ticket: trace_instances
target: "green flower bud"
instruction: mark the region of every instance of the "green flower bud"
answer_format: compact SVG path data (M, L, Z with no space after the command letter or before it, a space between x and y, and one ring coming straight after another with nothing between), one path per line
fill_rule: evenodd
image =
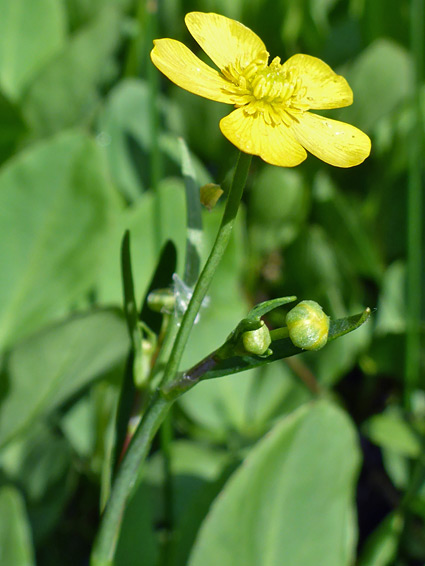
M214 208L223 193L223 191L219 185L213 183L209 183L204 185L200 188L200 199L202 204L210 211Z
M266 353L271 343L271 339L269 331L267 327L263 321L261 321L261 326L257 329L243 332L242 336L241 336L244 349L247 353L261 356Z
M174 307L176 299L174 294L171 289L160 289L152 291L148 296L147 301L150 309L156 312L163 312L169 313L173 312Z
M317 302L310 300L306 300L301 302L288 313L286 317L286 324L289 332L289 336L294 345L305 350L319 350L327 343L330 320L321 307Z

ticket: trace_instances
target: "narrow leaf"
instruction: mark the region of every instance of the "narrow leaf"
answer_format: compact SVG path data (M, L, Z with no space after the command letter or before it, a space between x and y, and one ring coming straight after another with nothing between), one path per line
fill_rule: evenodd
M196 175L187 146L182 138L179 139L182 155L182 171L184 179L186 192L187 220L187 234L186 247L185 270L183 280L188 286L193 287L199 275L201 262L203 241L202 234L202 222L200 196L198 183L196 179Z

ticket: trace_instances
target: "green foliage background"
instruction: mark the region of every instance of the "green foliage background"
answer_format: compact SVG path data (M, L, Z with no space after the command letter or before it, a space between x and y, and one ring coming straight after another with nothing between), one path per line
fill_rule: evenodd
M183 365L190 366L221 344L232 329L254 304L273 297L292 295L317 301L336 319L362 311L367 305L376 310L372 321L320 351L233 376L204 382L182 397L173 411L174 437L169 447L172 476L168 475L157 443L125 516L115 564L122 566L142 565L345 566L423 566L425 562L425 478L424 305L420 298L425 283L409 289L421 308L421 347L413 379L406 380L406 271L409 182L418 177L421 191L424 177L423 151L416 160L414 142L424 135L425 91L415 72L423 55L411 48L412 6L422 4L401 0L232 0L157 0L159 4L119 0L0 0L0 347L0 561L7 566L87 564L98 523L99 501L107 483L112 429L129 342L121 308L120 244L125 228L131 231L132 257L137 299L142 300L152 275L161 246L169 237L177 245L179 274L184 268L186 209L179 136L186 141L199 184L214 181L226 187L238 153L219 132L218 121L230 108L194 96L170 84L150 63L149 54L153 37L173 37L197 49L184 26L184 14L192 10L218 12L243 22L261 36L271 54L284 59L299 51L320 57L347 78L354 91L354 106L331 114L366 131L372 139L372 157L354 170L336 170L312 157L296 169L279 169L254 159L236 232L209 294L210 300L192 334ZM221 205L204 216L204 252L208 252L222 211ZM311 383L318 382L331 400L316 401ZM163 544L169 517L174 523L173 536Z

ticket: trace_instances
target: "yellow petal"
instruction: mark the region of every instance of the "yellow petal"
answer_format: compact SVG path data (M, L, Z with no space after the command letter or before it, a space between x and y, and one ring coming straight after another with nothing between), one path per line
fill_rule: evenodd
M238 63L242 69L249 65L251 62L259 57L263 58L265 63L267 62L268 54L265 46L261 39L252 31L241 23L221 15L213 13L191 12L186 15L185 20L187 26L191 34L205 52L218 67L220 69L225 69L228 65Z
M266 124L260 112L255 115L247 114L243 107L235 110L220 121L220 128L224 136L243 152L254 155L258 155L265 161L273 165L285 167L292 167L297 165L303 161L307 155L304 149L294 138L289 128L283 124L276 126Z
M328 65L318 58L303 54L297 54L286 61L283 66L286 69L292 68L297 76L301 79L302 87L306 87L306 93L302 100L311 109L327 109L344 107L352 104L353 100L353 93L345 78L335 73Z
M291 127L297 141L310 152L317 157L325 162L338 167L351 167L361 163L370 155L371 142L368 136L360 130L351 125L307 112L298 116L298 121L295 121Z
M178 41L171 39L160 39L154 41L154 47L151 52L151 58L153 63L163 74L180 87L190 92L209 99L221 102L232 104L232 96L225 91L229 84L218 72L207 65L192 53L185 45Z

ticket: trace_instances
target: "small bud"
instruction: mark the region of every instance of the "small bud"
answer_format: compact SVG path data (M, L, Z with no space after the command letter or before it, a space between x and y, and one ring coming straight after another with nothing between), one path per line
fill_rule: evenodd
M222 195L223 191L219 185L212 183L207 183L200 188L200 198L201 204L205 206L210 211L214 208L219 199Z
M286 324L288 328L290 338L294 345L305 350L319 350L327 343L330 320L321 307L317 302L310 300L306 300L301 302L288 313L286 317Z
M271 343L271 339L269 331L266 325L261 320L261 325L258 329L244 332L241 337L243 346L246 352L247 353L261 356L266 353Z
M147 301L150 309L156 312L165 312L169 313L173 312L176 300L174 294L171 289L159 289L151 292L148 296Z

